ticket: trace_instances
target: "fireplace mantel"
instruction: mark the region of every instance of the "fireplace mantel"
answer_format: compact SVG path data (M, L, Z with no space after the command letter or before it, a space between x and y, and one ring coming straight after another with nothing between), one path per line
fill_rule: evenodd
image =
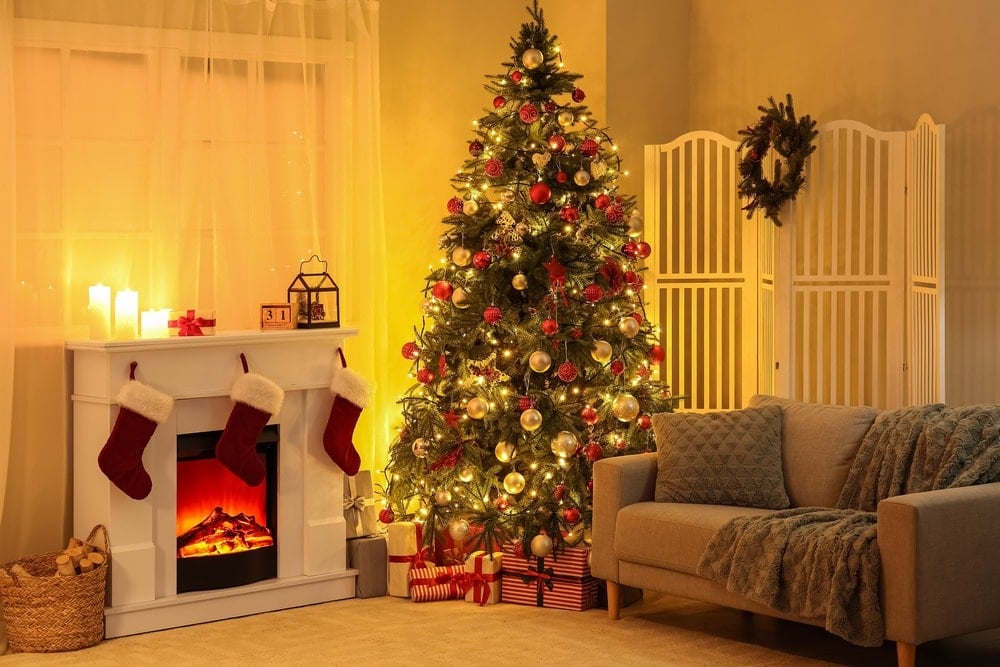
M113 552L106 612L107 638L344 598L354 597L356 570L346 569L346 527L343 517L343 473L323 451L322 436L332 400L328 387L335 363L340 364L337 349L358 333L355 329L334 328L262 332L225 332L212 336L122 341L74 341L66 344L71 353L73 421L74 535L86 535L97 523L107 526ZM278 477L278 578L233 588L176 594L176 442L179 434L221 430L233 405L228 392L243 370L239 354L245 354L251 371L272 379L286 391L282 410L268 422L280 426ZM146 499L133 501L110 482L97 467L97 456L111 432L119 409L115 400L121 385L128 381L130 362L137 361L136 379L174 397L176 405L167 421L158 426L144 453L143 463L154 484Z

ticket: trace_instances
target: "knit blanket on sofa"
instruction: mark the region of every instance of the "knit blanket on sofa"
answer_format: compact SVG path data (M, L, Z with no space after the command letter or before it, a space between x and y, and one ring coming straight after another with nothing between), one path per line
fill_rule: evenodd
M880 645L885 639L879 596L880 563L876 534L876 507L880 500L902 494L1000 481L1000 406L948 407L936 404L881 412L862 441L836 509L816 507L787 509L763 516L737 518L722 526L711 540L697 569L699 575L724 583L727 590L774 609L805 618L823 620L826 630L862 647Z

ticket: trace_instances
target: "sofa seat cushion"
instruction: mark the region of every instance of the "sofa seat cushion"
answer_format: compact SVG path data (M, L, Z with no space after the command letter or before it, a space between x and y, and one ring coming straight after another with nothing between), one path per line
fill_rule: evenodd
M811 404L765 395L756 395L748 402L751 407L779 406L782 410L782 462L785 485L792 507L818 506L832 508L836 507L854 459L863 438L873 423L878 413L878 409L863 406L857 407Z
M709 541L723 524L736 517L743 516L756 516L773 513L773 510L719 505L652 502L643 502L625 506L618 514L614 544L617 558L623 561L669 569L694 575Z

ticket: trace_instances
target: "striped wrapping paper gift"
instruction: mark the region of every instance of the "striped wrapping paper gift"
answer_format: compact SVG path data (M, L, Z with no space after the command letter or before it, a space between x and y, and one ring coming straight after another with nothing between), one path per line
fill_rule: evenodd
M466 582L468 578L464 565L446 566L438 566L428 565L423 568L412 568L409 573L410 597L415 602L432 601L454 599L464 599L467 588Z
M552 568L554 575L574 577L587 577L592 575L588 561L590 551L590 547L566 547L555 551L544 559L543 568ZM529 567L537 570L538 558L533 556L529 559L515 555L516 542L507 542L502 546L504 555L503 568L504 573L522 573L527 571Z
M581 611L593 608L597 602L598 580L592 577L575 578L553 575L550 580L553 586L551 590L543 584L541 590L541 602L539 606L539 586L536 578L525 584L521 574L515 574L504 572L501 584L501 602L559 609Z

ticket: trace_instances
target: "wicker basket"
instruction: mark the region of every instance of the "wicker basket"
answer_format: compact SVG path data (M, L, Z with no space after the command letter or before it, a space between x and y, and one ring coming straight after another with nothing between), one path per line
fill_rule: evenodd
M95 546L107 559L105 564L91 571L74 576L59 576L56 572L55 558L62 552L52 552L19 559L0 566L11 578L0 576L0 611L6 624L10 649L15 652L53 652L74 650L91 646L100 642L104 635L104 609L106 576L111 563L107 529L99 524L90 533L87 542ZM10 572L13 565L21 565L32 577L20 577Z

